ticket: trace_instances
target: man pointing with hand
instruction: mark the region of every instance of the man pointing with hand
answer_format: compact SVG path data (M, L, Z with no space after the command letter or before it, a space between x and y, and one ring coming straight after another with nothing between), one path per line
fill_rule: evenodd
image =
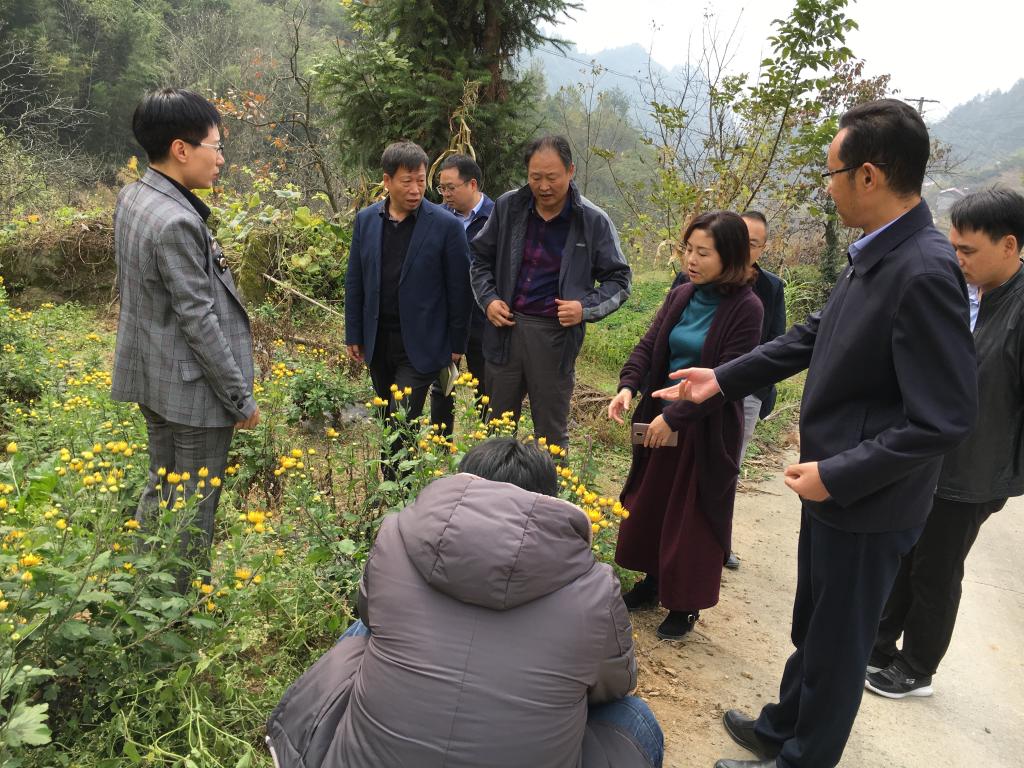
M723 718L729 735L759 758L753 761L719 760L716 768L829 768L838 764L859 708L865 671L881 613L904 554L915 545L928 514L943 454L965 437L975 421L977 406L976 364L969 327L966 288L950 243L936 230L920 192L930 149L928 133L918 113L901 101L883 100L857 106L844 114L827 158L828 191L844 224L865 232L849 249L849 262L823 309L778 338L717 369L685 369L672 375L682 383L652 394L701 402L715 396L737 399L807 368L800 420L801 462L786 468L785 483L803 499L792 632L795 651L785 665L778 702L766 705L755 720L733 709Z

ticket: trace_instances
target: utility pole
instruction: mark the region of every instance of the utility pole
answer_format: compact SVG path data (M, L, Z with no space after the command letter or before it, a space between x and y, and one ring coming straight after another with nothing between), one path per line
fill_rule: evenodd
M917 109L919 115L923 116L924 103L940 103L939 100L930 99L922 97L911 97L909 98L904 98L903 100L913 105L916 101Z

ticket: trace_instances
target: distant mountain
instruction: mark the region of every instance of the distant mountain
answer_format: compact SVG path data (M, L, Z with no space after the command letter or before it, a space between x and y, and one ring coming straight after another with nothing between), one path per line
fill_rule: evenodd
M541 69L549 93L554 93L564 86L573 86L580 83L589 84L593 78L592 69L595 64L604 69L597 77L598 92L616 89L621 90L633 107L633 121L642 128L650 128L651 120L648 103L653 94L651 80L659 81L664 88L680 90L688 71L680 66L669 70L649 58L648 51L638 44L634 44L603 50L594 54L580 52L573 46L568 46L562 54L551 45L535 50L526 64ZM688 99L692 113L701 112L699 105L706 99L706 88L695 88L691 87L692 98Z
M641 46L635 43L617 48L603 50L595 54L581 52L571 45L562 53L552 46L547 45L534 51L530 58L538 65L544 73L548 90L553 93L563 86L570 86L580 82L588 82L591 78L591 61L614 72L604 72L599 81L601 90L617 87L630 95L639 94L639 81L646 81L648 74L648 52ZM659 76L668 76L668 70L655 62L650 63Z
M930 127L931 133L952 146L956 156L964 159L965 169L976 171L987 169L996 169L1024 151L1024 79L1020 79L1008 92L997 91L977 96L972 100L955 108L942 120Z

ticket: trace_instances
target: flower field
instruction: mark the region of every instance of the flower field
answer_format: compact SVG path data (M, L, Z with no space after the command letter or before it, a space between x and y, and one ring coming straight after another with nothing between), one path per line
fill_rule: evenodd
M243 766L271 764L262 744L264 721L286 687L332 643L352 619L352 596L381 518L408 503L428 481L454 470L465 451L492 433L511 434L515 426L507 416L481 425L469 375L459 378L459 424L451 441L423 422L384 421L366 381L348 379L324 349L274 341L256 392L264 418L256 429L236 434L228 471L220 478L199 467L196 477L161 471L167 502L154 529L142 531L133 514L147 474L146 433L137 407L108 398L114 334L92 310L70 304L44 304L29 312L12 307L0 282L0 596L0 764L14 766ZM618 520L629 512L593 490L593 452L575 451L572 464L554 447L564 497L579 503L593 523L597 555L609 557ZM184 565L178 543L203 492L223 486L210 571L200 573L184 595L174 591L175 574ZM381 479L381 448L396 443L397 479ZM391 394L400 406L404 391Z

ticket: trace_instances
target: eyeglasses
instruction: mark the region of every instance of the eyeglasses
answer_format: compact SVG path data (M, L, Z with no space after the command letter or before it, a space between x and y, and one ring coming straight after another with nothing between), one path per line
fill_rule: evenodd
M219 154L223 156L225 147L223 142L218 142L217 144L213 144L201 142L197 142L185 140L190 144L194 146L200 146L214 149Z
M463 186L468 183L468 181L464 181L457 184L439 184L434 188L438 194L442 194L453 192L457 188Z
M830 171L822 172L820 176L824 179L828 179L834 175L857 170L867 163L862 163L860 164L846 167ZM887 165L887 163L881 162L871 163L872 165L881 167Z

